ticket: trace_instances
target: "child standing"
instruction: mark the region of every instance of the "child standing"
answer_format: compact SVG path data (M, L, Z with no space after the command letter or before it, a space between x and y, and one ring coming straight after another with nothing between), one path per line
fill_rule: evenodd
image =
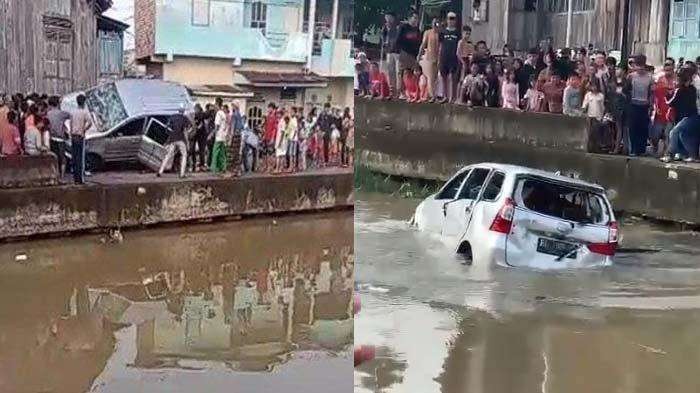
M520 110L519 105L519 87L515 79L515 73L511 71L507 71L505 81L503 82L501 95L503 100L503 108L505 109Z
M530 79L530 87L525 94L523 99L526 112L544 112L544 93L537 89L537 80L533 75Z
M460 81L463 81L466 76L470 70L470 65L471 57L474 52L474 46L470 40L471 32L471 27L465 24L462 29L462 39L458 42L457 51L457 56L461 66Z
M613 150L615 144L614 137L610 137L609 133L603 122L603 118L605 113L605 95L600 91L597 83L590 83L588 86L588 91L583 98L582 110L592 121L592 126L593 134L596 139L596 146L601 150Z
M340 145L340 131L337 127L335 123L333 123L331 131L331 151L330 155L331 157L330 162L336 165L340 164L339 163Z

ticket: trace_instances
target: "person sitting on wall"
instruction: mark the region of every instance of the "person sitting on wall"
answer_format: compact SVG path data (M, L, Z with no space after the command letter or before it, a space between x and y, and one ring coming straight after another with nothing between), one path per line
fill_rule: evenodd
M13 111L8 111L5 123L0 123L0 155L7 156L14 156L23 154L22 144L19 129L15 124L17 120L17 113Z
M35 116L31 125L25 130L25 138L24 149L26 154L30 156L39 156L49 151L49 147L44 141L43 131L45 128L47 122L45 118L37 116Z
M391 97L389 83L388 79L385 73L384 73L379 70L379 65L374 61L371 66L370 76L371 94L372 98L388 99Z

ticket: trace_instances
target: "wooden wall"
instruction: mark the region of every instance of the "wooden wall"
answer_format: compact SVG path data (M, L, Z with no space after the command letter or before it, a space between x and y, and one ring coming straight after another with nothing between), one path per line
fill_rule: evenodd
M0 46L0 91L11 93L20 92L24 93L33 92L52 94L61 94L88 87L95 84L97 80L97 30L96 15L92 0L0 0L0 24L4 25L4 37L0 37L4 44ZM47 38L53 36L54 40Z

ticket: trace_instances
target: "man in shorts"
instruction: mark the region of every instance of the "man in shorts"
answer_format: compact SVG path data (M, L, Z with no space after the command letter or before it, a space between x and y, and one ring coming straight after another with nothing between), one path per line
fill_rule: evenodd
M418 14L414 11L412 11L407 23L403 24L399 27L396 46L399 52L399 75L402 76L405 70L412 70L416 67L421 41L421 34L418 25ZM402 79L399 76L397 83L397 87L400 99L405 99Z
M453 12L447 13L447 27L439 35L440 48L439 51L439 70L442 82L444 92L442 102L454 103L456 94L457 78L460 73L459 60L457 56L457 47L460 40L460 34L457 25L457 15Z

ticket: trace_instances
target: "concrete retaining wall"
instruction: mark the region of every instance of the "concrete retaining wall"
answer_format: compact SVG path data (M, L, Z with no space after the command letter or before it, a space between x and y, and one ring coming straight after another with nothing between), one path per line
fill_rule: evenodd
M56 157L52 154L37 156L6 156L0 157L0 189L7 188L35 187L55 185L59 184L57 162Z
M65 186L0 190L0 239L63 232L144 225L230 216L294 212L350 207L354 204L352 173L301 175L278 177L251 177L247 178L138 183L106 185Z
M472 140L491 141L505 141L533 146L556 148L587 152L592 152L595 146L590 135L590 122L587 118L541 113L528 113L489 108L469 108L464 106L431 104L408 104L398 101L386 101L355 99L356 127L369 131L391 131L445 133L469 136Z
M482 162L497 162L521 165L569 174L600 184L607 188L615 209L661 219L700 225L700 167L686 164L664 164L654 159L632 159L622 156L602 155L561 148L535 147L511 141L486 142L467 133L434 131L410 132L396 129L380 130L373 128L358 127L356 135L357 161L375 171L388 174L414 178L445 180L459 168L465 165ZM362 116L384 116L384 106L369 110L365 106ZM403 107L417 107L404 104Z

